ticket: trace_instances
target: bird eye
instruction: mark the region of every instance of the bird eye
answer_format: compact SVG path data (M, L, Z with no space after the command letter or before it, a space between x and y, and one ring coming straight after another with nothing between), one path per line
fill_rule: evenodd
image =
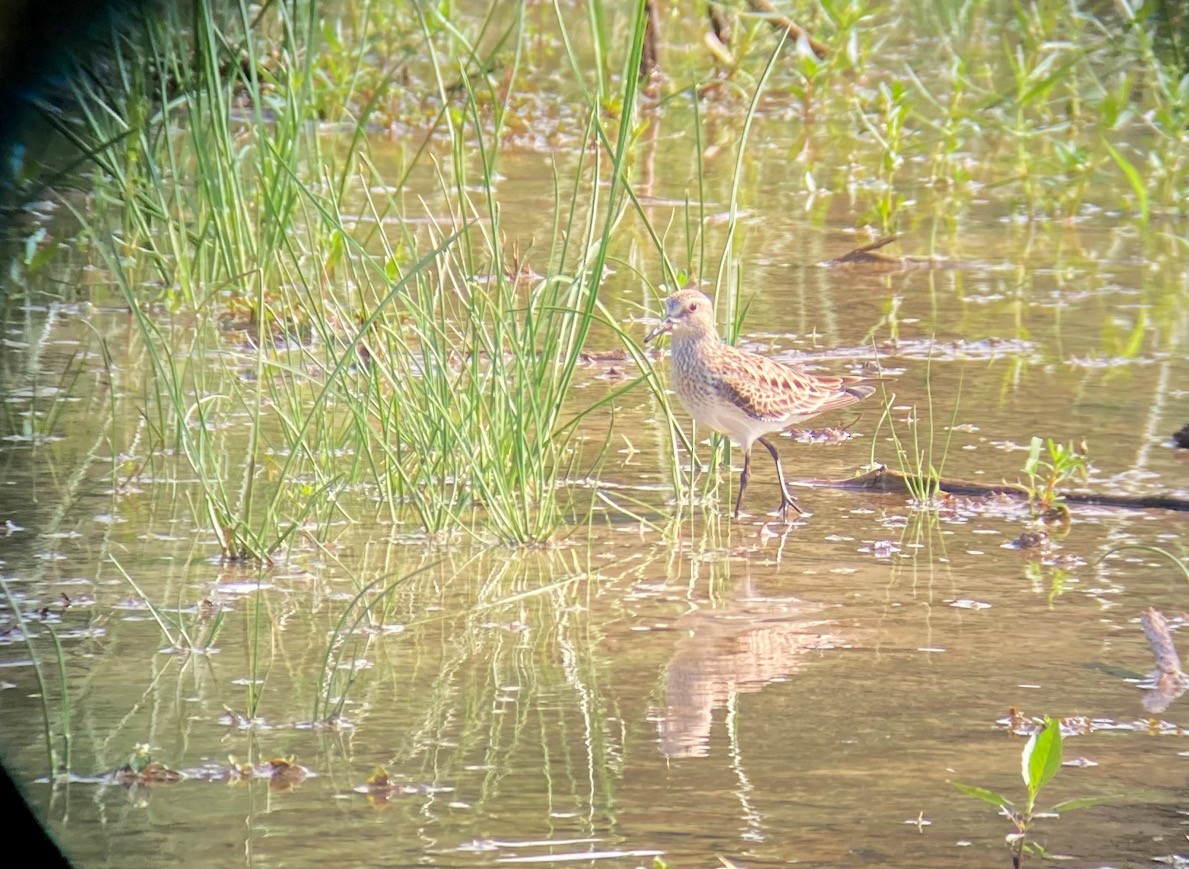
M696 311L699 305L695 302L689 303L688 310L691 314Z

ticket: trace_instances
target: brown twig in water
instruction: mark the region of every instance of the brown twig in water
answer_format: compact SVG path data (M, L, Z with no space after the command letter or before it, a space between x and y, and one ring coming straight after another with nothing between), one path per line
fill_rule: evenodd
M882 237L866 245L851 250L839 257L823 262L823 266L834 266L857 263L862 264L899 264L901 259L874 252L897 240L898 236L894 234Z
M1180 658L1175 647L1167 621L1159 611L1151 607L1140 616L1142 627L1154 653L1156 669L1151 675L1155 685L1144 694L1142 702L1146 711L1153 713L1161 713L1189 687L1189 679L1183 671Z
M904 256L893 256L876 252L899 238L895 235L889 235L863 246L854 249L838 257L819 263L820 266L829 268L838 267L861 266L889 269L928 268L962 268L963 264L950 260L936 257Z
M748 4L752 10L763 15L770 25L779 31L784 31L789 39L795 41L804 38L811 49L817 57L823 58L829 53L826 45L815 39L805 30L788 18L779 14L770 0L748 0Z

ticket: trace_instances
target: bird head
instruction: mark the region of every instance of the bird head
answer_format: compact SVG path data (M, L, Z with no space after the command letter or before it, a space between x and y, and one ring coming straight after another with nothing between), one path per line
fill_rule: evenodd
M645 344L649 343L662 334L672 333L675 338L694 337L705 334L718 335L715 329L713 307L709 298L698 290L685 289L671 295L664 301L666 317L645 337Z

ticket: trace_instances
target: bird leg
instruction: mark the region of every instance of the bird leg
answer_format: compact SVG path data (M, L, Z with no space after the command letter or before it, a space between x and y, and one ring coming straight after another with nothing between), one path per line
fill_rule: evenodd
M740 484L735 504L733 517L737 519L739 517L744 491L750 478L750 466L751 452L749 448L745 453L744 464L740 477Z
M803 514L803 510L798 505L794 496L789 492L780 457L776 446L762 436L757 441L766 447L775 462L781 494L781 500L779 510L781 519L787 522L787 513L789 506L799 515Z

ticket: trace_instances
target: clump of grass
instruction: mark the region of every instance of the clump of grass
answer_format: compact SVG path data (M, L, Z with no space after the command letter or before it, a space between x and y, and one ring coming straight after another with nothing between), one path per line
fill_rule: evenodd
M266 560L312 516L344 511L336 496L344 486L368 485L395 521L412 514L429 533L464 529L512 543L546 540L570 513L564 485L579 461L567 406L581 353L598 311L598 294L613 230L625 213L627 164L638 84L632 71L642 48L643 7L636 9L613 119L606 119L604 90L591 93L586 132L604 147L582 150L570 184L557 184L555 231L543 276L521 267L505 251L496 173L503 124L487 125L490 96L479 93L469 66L476 58L475 44L436 12L411 20L426 46L447 43L450 53L427 52L451 159L434 174L447 212L413 224L401 185L393 187L369 160L365 133L374 104L340 93L340 106L356 106L345 152L329 152L312 123L326 104L314 86L321 68L314 7L274 7L259 22L242 2L224 17L213 2L198 2L191 19L169 9L131 33L114 33L115 73L78 76L73 93L83 115L82 133L48 105L45 112L93 163L97 192L93 209L67 199L133 313L153 375L146 384L144 413L152 440L173 449L198 482L190 491L194 516L214 533L223 558ZM150 314L143 287L151 273L163 290L159 298L185 325ZM519 57L523 16L500 39ZM228 322L244 335L245 347L228 347ZM387 223L402 227L397 239L379 231Z
M896 462L904 476L910 495L911 506L920 509L935 509L940 506L941 482L960 403L962 386L959 382L944 441L939 444L932 385L931 357L925 372L926 401L923 409L925 419L922 425L921 408L915 403L909 406L902 428L898 428L893 416L897 394L887 392L886 381L880 384L885 406L872 437L872 447L869 465L876 466L876 445L886 422L896 457Z
M896 178L905 161L906 139L908 132L907 121L913 109L913 95L905 85L899 82L879 84L876 116L879 123L873 123L866 112L858 111L858 118L871 136L877 141L880 149L878 191L864 221L876 225L882 235L894 230L897 216L906 198L898 190Z
M300 157L313 149L304 91L268 74L246 4L226 17L212 3L202 2L184 20L171 6L137 24L117 20L111 30L114 63L99 69L77 70L70 83L83 123L80 129L52 105L44 113L91 161L95 191L91 208L66 196L61 200L80 220L96 253L103 258L135 320L153 376L146 385L144 414L155 440L176 450L199 481L192 506L196 516L214 532L224 559L266 558L298 523L283 528L272 510L256 510L266 401L264 337L270 333L263 300L279 282L302 185L295 181ZM206 316L226 289L254 302L258 347L247 379L238 370L229 378L218 335ZM283 34L278 47L292 81L301 81L300 39L310 21L287 7L279 11ZM150 273L163 289L160 301L198 317L195 329L181 329L150 314L144 288ZM246 444L228 436L227 413L249 417ZM249 117L237 122L232 100L237 93L250 104Z

